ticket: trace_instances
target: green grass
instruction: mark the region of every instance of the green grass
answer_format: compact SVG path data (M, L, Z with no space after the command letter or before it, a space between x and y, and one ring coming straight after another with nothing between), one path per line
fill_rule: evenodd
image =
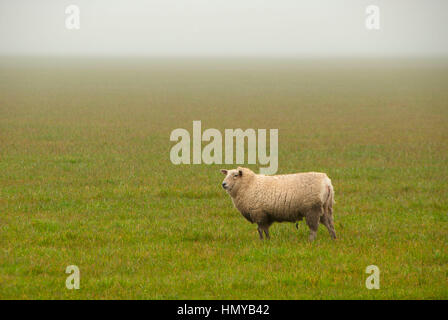
M7 299L179 299L448 299L448 61L404 60L227 60L61 59L1 58L0 68L0 299ZM274 224L269 242L259 242L256 229L239 214L220 185L223 178L218 170L226 165L172 165L169 158L171 130L184 127L191 132L193 120L202 120L202 128L279 128L279 172L324 171L331 177L336 190L335 225L339 238L333 242L322 225L315 243L307 243L308 228L301 222L298 233L293 224ZM381 290L366 290L364 269L373 263L381 270ZM67 290L65 268L73 263L81 269L81 290Z

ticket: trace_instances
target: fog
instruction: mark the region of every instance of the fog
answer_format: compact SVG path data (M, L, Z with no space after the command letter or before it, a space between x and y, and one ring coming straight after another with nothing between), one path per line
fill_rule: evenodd
M289 0L246 0L242 1L230 0L135 0L131 1L117 0L73 0L69 1L39 0L0 0L0 55L127 55L152 56L334 56L342 55L377 56L401 56L448 55L448 1L442 0L340 0L311 0L307 1ZM65 8L72 3L80 8L80 30L67 30L65 23L66 17ZM377 5L380 10L380 30L368 30L365 25L367 5Z

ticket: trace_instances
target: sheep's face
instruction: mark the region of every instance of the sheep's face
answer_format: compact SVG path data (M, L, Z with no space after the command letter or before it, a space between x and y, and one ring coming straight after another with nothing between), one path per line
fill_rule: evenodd
M222 187L229 193L235 193L238 189L240 184L243 177L243 171L242 167L237 169L228 170L222 169L221 172L222 174L226 175L222 183Z

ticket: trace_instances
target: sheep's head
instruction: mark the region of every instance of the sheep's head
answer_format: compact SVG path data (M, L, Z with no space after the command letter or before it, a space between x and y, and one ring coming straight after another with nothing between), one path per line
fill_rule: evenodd
M250 169L239 167L236 169L227 170L222 168L220 172L226 176L222 182L222 186L230 195L235 194L244 183L246 183L249 178L253 176L253 172Z

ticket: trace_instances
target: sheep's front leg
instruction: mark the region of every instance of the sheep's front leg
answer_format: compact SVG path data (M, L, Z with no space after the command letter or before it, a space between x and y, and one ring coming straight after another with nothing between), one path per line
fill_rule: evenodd
M263 224L259 224L258 226L258 230L260 237L261 240L263 240L263 231L265 235L265 239L270 239L269 230L270 225Z
M269 226L263 226L263 230L265 234L266 238L267 239L269 240L270 239L269 230Z
M299 220L295 223L296 230L297 229L298 231L299 227L299 222L298 221L302 221L303 219L303 217L301 216L296 220Z
M258 230L260 240L263 240L263 231L261 227L259 225L257 230Z

